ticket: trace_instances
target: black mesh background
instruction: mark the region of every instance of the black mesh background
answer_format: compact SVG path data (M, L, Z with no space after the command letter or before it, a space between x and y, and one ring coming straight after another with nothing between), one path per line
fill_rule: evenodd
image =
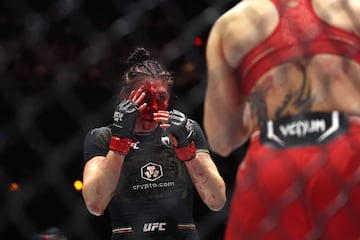
M140 0L136 1L116 0L91 1L87 0L1 0L0 5L0 208L0 240L17 240L30 239L36 234L53 227L60 228L70 240L108 240L110 233L108 215L96 218L86 211L80 192L74 190L73 182L82 178L82 145L85 134L90 128L110 123L119 88L119 81L124 69L124 61L133 48L140 45L144 46L175 74L174 97L171 104L202 124L202 107L205 88L206 73L204 52L208 31L217 17L238 1L220 0ZM218 212L210 212L196 196L195 203L195 216L202 239L222 239L228 208ZM214 159L226 181L230 197L237 165L244 153L245 146L224 159L214 155ZM20 185L17 190L13 183Z

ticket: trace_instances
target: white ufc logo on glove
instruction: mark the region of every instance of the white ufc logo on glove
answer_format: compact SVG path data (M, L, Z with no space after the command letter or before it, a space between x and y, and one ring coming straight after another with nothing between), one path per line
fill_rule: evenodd
M123 113L116 111L115 110L113 117L114 121L119 122L119 121L123 121L123 119L122 119L124 115Z

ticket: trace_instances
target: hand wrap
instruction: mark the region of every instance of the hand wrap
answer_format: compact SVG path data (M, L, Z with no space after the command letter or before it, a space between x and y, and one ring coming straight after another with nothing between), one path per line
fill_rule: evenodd
M112 135L110 142L109 149L125 154L129 152L131 146L133 134L137 118L139 113L136 105L134 101L128 100L123 100L115 109L113 117L113 124L111 129Z
M193 140L193 134L192 121L186 117L183 113L177 110L170 111L169 120L170 127L166 130L170 133L175 137L178 145L174 146L174 150L177 155L178 159L182 161L188 161L192 159L196 156L196 149L195 144Z

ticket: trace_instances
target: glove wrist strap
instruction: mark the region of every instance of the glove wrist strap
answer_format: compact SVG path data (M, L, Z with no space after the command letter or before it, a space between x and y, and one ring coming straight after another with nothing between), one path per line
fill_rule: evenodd
M189 145L179 148L174 147L174 150L179 160L184 161L189 161L193 159L196 155L196 149L194 141L192 141Z
M110 142L109 149L125 154L128 154L129 151L133 142L133 140L132 139L116 137L117 136L112 136Z

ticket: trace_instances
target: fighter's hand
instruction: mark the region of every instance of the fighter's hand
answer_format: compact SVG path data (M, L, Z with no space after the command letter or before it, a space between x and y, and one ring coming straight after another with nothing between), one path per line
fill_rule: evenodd
M167 129L167 131L170 135L175 137L176 141L176 145L177 147L181 147L189 145L191 143L192 131L191 124L186 116L181 112L177 110L173 110L171 111L159 111L156 113L154 113L154 120L160 124L158 125L162 128Z
M158 124L159 122L159 127L166 129L170 127L169 120L169 111L159 110L159 111L153 114L154 118L154 122L155 120Z
M132 91L127 99L123 100L115 109L113 117L112 135L118 137L131 139L133 137L133 133L135 126L136 120L138 116L140 111L146 107L146 103L142 103L142 102L146 94L139 89L136 91Z
M159 126L167 130L172 139L174 143L174 149L179 159L180 160L185 161L190 160L194 158L196 154L196 150L195 145L193 139L193 130L191 121L181 112L177 110L171 110L170 112L166 111L160 111L154 114L154 120L159 122L160 124Z
M110 142L109 149L125 154L129 152L131 145L137 117L138 117L140 111L146 107L146 103L142 103L145 96L145 94L140 88L136 91L132 91L129 96L129 98L122 101L115 109L113 117L113 124L111 129L112 135Z
M147 104L146 102L143 102L145 98L146 94L142 89L138 89L135 91L136 90L131 91L130 96L129 94L128 100L129 100L133 101L136 105L137 106L137 110L140 112L144 109L146 108Z
M167 129L167 131L173 134L177 140L178 143L177 146L179 148L186 146L187 146L193 141L192 136L193 138L193 130L191 120L188 119L185 114L177 110L171 110L169 113L169 118L168 122L170 126Z
M174 148L176 154L179 160L184 161L188 161L193 159L196 155L196 149L195 144L193 140L193 133L194 135L193 126L191 120L187 118L185 114L177 110L170 110L169 115L168 122L170 126L166 130L171 133L177 140L177 144Z

